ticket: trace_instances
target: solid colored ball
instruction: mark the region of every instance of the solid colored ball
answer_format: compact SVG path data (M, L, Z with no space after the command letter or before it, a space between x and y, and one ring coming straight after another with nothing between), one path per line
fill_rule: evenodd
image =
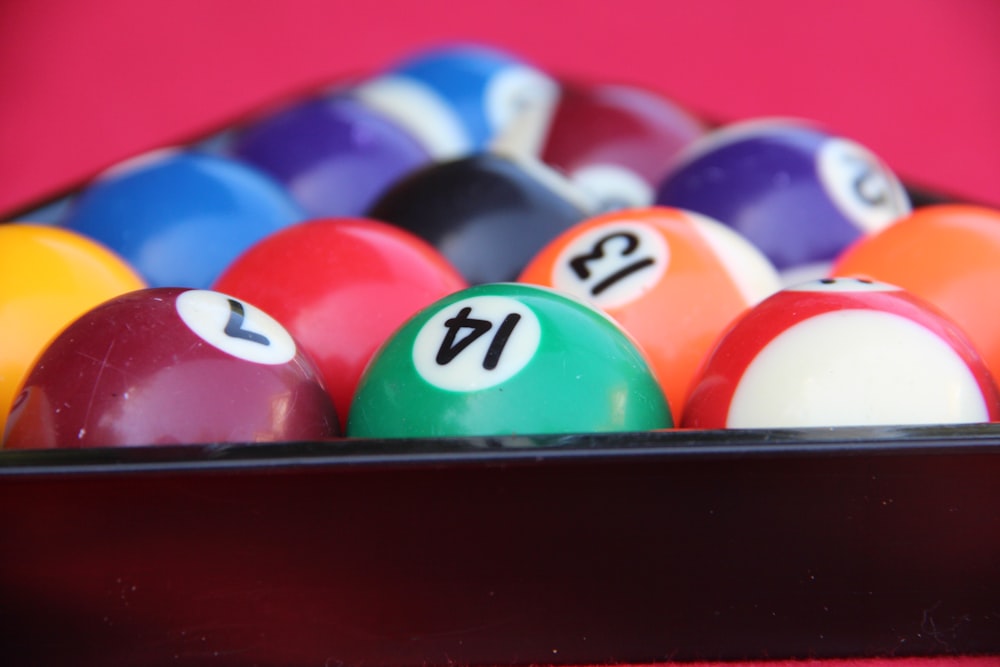
M44 225L11 222L0 225L0 363L0 434L10 406L24 375L47 343L67 325L91 308L114 296L145 287L144 281L123 259L102 245L72 231Z
M695 381L681 426L693 428L764 428L976 423L995 421L1000 412L1000 398L993 378L971 343L957 325L930 304L893 285L850 278L827 278L782 290L746 313L724 332Z
M177 288L149 288L112 298L81 316L50 343L27 374L8 419L3 446L10 448L62 448L197 443L227 443L311 440L338 435L339 427L334 407L312 362L305 356L289 333L267 314L248 303L215 291Z
M375 203L367 216L401 227L428 241L453 264L470 284L513 281L533 255L561 232L587 216L589 203L577 189L559 174L531 157L511 158L492 153L480 154L437 164L420 169L397 182Z
M408 318L438 299L468 286L460 275L430 244L406 231L378 221L346 218L314 220L279 231L251 247L223 272L214 288L254 303L282 323L316 363L339 414L347 416L353 394L362 371L377 347Z
M774 120L737 123L710 133L691 144L659 186L655 203L700 212L733 227L760 248L780 271L805 265L830 263L846 246L862 236L882 229L910 212L909 198L893 171L869 150L855 142L806 123Z
M482 150L527 108L552 105L559 86L552 77L516 55L494 47L472 44L447 44L415 53L358 85L351 93L365 104L394 119L409 130L438 159L458 158Z
M362 377L347 421L348 436L376 438L530 434L650 430L673 426L668 404L645 357L631 338L607 316L583 302L540 286L504 283L472 287L440 300L411 318L380 348Z
M607 312L643 346L670 401L675 419L679 419L692 378L717 337L738 315L781 288L777 272L764 255L732 229L699 214L663 207L654 207L610 213L590 219L571 228L535 255L518 280L553 287L588 301Z
M305 101L255 120L239 130L229 149L235 156L265 171L282 183L311 218L362 215L388 186L410 171L429 162L431 154L407 131L386 117L343 93L338 95Z
M942 204L917 209L909 216L876 234L860 240L845 251L834 263L833 270L842 275L857 275L895 284L933 304L952 318L968 335L995 377L1000 377L1000 310L993 301L1000 292L1000 211L982 206Z
M208 287L226 265L250 245L270 233L302 220L306 215L281 185L257 169L231 158L180 150L163 150L135 158L112 168L86 187L74 201L63 222L65 226L105 244L124 258L154 287Z
M608 211L625 208L650 206L654 201L655 189L663 180L678 153L706 132L704 125L692 115L671 100L653 91L632 85L603 83L589 84L565 82L561 88L558 102L547 123L540 155L543 161L561 170L597 199L600 209Z

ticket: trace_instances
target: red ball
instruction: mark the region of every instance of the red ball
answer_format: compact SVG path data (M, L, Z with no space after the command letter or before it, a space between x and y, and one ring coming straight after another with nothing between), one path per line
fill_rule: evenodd
M228 267L215 284L216 289L256 303L286 327L316 363L340 415L346 415L361 374L377 347L409 317L438 299L468 286L458 272L436 249L412 233L381 222L365 219L344 218L315 220L281 230L253 246Z
M129 445L310 440L339 435L337 415L315 367L284 328L256 306L214 291L177 288L154 288L134 291L107 301L84 314L51 342L28 373L11 411L4 439L5 448L72 448Z
M994 422L1000 414L1000 394L985 364L959 327L928 303L895 286L866 280L831 278L804 283L777 293L746 313L724 333L698 375L684 411L683 428L752 428L965 423Z

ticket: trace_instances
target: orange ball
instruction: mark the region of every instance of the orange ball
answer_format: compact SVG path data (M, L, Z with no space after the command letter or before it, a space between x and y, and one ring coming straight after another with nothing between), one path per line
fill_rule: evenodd
M56 227L25 223L0 224L0 329L3 343L0 347L0 435L3 430L11 404L25 375L37 356L54 336L83 313L106 300L125 292L146 287L145 283L131 267L114 252L78 233Z
M560 235L537 254L520 275L519 280L562 290L592 303L618 322L638 343L647 356L678 420L692 380L714 342L731 321L750 307L780 289L779 276L770 261L746 239L728 227L706 216L674 208L651 207L614 212L586 220Z
M994 376L1000 379L1000 296L1000 211L979 206L947 204L924 207L875 234L859 241L844 251L831 267L831 275L865 277L897 285L933 304L950 317L964 330Z

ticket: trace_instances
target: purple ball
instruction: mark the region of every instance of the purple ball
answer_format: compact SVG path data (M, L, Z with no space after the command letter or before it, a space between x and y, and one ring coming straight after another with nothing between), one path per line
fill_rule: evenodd
M242 129L233 140L230 150L235 156L269 173L283 184L311 217L360 217L387 188L402 176L431 161L431 156L414 137L395 123L346 94L337 95L309 100L265 117Z
M696 140L680 157L658 188L656 204L699 212L731 226L762 250L779 270L829 262L857 238L885 227L911 212L910 201L898 178L880 159L863 146L806 123L794 121L760 120L730 125Z

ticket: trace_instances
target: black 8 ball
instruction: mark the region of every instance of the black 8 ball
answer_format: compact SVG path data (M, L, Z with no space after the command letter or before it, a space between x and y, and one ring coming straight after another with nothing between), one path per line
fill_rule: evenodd
M536 252L562 232L593 213L590 202L568 179L536 159L526 156L512 157L496 152L482 152L470 156L431 165L413 172L388 189L370 209L368 216L406 229L430 242L453 264L470 284L513 281Z

